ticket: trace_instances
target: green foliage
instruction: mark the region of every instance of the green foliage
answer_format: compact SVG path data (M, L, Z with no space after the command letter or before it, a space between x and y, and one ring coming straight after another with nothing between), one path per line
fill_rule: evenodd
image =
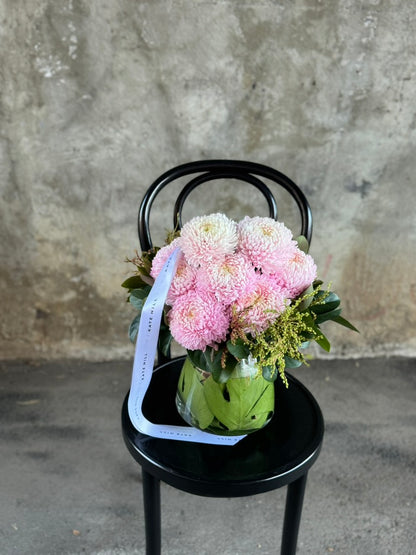
M221 345L218 350L208 347L204 352L187 350L187 354L194 365L201 370L211 373L215 382L220 383L226 383L235 367L240 359L226 356L227 352L225 345Z
M178 393L200 429L207 429L212 425L223 430L224 433L242 433L262 427L270 417L274 406L274 388L272 384L262 379L262 375L257 375L252 379L240 376L237 371L230 375L226 383L216 381L213 374L202 370L192 362L191 356L185 360L180 377L178 387Z
M138 333L140 321L140 315L137 315L133 320L130 325L128 333L129 335L130 341L134 343L136 339Z
M229 430L236 430L240 429L245 430L256 429L265 423L270 413L270 407L273 406L274 393L274 389L269 383L259 379L251 380L231 377L226 384L217 384L211 375L204 383L205 398L209 409L216 419L220 422Z
M134 318L130 325L128 333L129 337L132 342L136 340L139 328L141 315L142 310L149 294L154 281L150 274L153 259L160 248L156 247L143 253L139 256L137 252L135 258L125 260L135 265L136 269L135 274L126 279L122 284L122 287L128 290L127 301L137 310L137 314ZM172 338L168 326L162 323L159 338L159 347L166 356L168 352Z
M339 297L328 289L324 291L320 290L322 282L317 281L310 287L296 300L263 332L254 337L247 337L244 344L256 359L262 370L263 376L266 380L274 381L279 374L284 384L288 386L285 370L287 368L294 368L307 363L305 356L301 351L311 341L315 341L323 350L330 352L330 342L320 328L320 324L331 320L352 330L359 331L349 322L340 316L341 312Z
M132 290L146 286L146 284L140 276L141 275L133 275L125 280L122 284L121 286L130 290Z
M300 250L307 254L309 250L309 244L306 238L302 235L301 235L296 238L296 241Z
M129 301L135 309L141 312L148 295L152 287L146 285L141 289L133 289L130 293L129 297Z
M208 406L205 396L203 382L199 374L195 369L191 359L187 357L182 369L178 386L178 392L189 406L189 411L196 419L200 429L205 429L211 424L214 419L214 415Z
M344 318L340 316L337 316L332 319L332 320L337 323L351 330L359 333L359 330L354 326L347 320Z
M205 357L203 352L199 350L194 351L190 350L186 350L189 358L194 366L200 369L205 371L207 370L206 366Z
M313 340L325 351L330 352L330 342L319 327L325 322L332 321L354 331L358 331L350 322L341 316L340 298L333 292L328 289L322 290L323 281L317 280L293 301L266 330L255 336L245 333L242 317L236 314L231 324L231 336L227 342L218 345L216 349L209 347L204 351L188 351L189 358L194 366L211 375L213 381L218 384L227 384L237 364L251 355L256 358L259 369L267 382L274 382L278 375L288 387L285 369L298 367L308 363L302 350ZM122 287L128 290L127 301L138 311L130 326L128 335L133 343L138 335L141 313L153 283L150 273L153 259L160 248L156 248L128 260L136 266L135 274L124 281ZM170 348L172 337L167 321L163 319L160 327L158 347L167 357ZM308 252L309 246L305 237L301 236L296 239L300 250ZM179 233L175 230L167 237L167 243L171 242Z
M158 342L158 347L161 352L167 357L168 357L172 340L172 335L171 335L169 327L162 321L160 328Z
M228 352L238 361L246 358L249 356L250 352L248 345L247 346L241 338L235 341L234 344L230 339L226 344Z

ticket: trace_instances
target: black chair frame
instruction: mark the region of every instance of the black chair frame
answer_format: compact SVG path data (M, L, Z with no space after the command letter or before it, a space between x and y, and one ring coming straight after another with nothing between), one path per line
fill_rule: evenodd
M305 236L310 244L312 236L312 216L309 204L302 190L286 176L277 170L261 164L244 161L228 160L209 160L188 163L178 166L161 175L148 189L140 205L138 217L138 233L142 250L147 251L153 247L150 231L150 213L153 202L162 189L172 182L182 177L192 174L201 174L190 181L183 189L179 195L174 207L173 221L174 229L180 229L182 225L182 208L189 194L198 186L208 181L222 179L234 179L247 182L259 189L266 199L269 209L269 216L278 220L277 204L274 196L267 185L256 176L268 179L281 186L289 192L296 202L300 212L301 220L301 235Z
M233 497L248 496L288 486L281 544L281 555L295 555L296 547L308 471L318 457L323 440L324 424L319 406L309 391L292 376L288 375L290 387L286 390L281 383L276 382L275 389L277 408L276 414L264 429L249 435L233 447L217 446L152 438L136 430L130 420L127 408L127 394L122 410L122 428L124 440L129 451L142 468L146 539L146 555L157 555L161 554L161 524L160 481L192 494L214 497ZM161 190L171 182L185 176L194 175L180 193L174 206L173 225L179 230L182 225L182 210L187 197L197 187L214 179L234 179L249 183L261 191L267 202L270 217L277 219L277 203L268 186L259 178L271 180L286 189L296 201L301 217L301 233L310 243L312 235L312 216L308 202L301 189L282 173L263 165L249 162L229 160L208 160L184 164L166 172L150 186L142 201L139 211L138 232L142 250L149 250L152 246L149 224L150 212L154 200ZM175 408L174 397L183 358L169 359L158 353L159 365L155 368L150 386L143 403L143 411L148 419L156 423L185 425Z

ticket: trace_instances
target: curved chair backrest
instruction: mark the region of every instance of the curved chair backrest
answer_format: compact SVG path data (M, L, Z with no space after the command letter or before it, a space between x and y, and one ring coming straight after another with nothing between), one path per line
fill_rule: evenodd
M142 250L146 251L152 248L152 243L149 224L150 212L153 202L162 189L170 183L185 176L193 176L183 188L178 197L174 206L173 219L174 229L180 229L182 225L182 210L187 197L196 187L212 180L225 179L233 179L248 183L260 190L267 202L269 209L269 216L277 220L277 206L275 198L269 188L259 177L270 180L286 189L295 200L300 212L301 220L301 235L305 236L310 244L312 233L312 216L309 204L304 194L298 186L282 173L267 166L251 162L230 160L209 160L205 161L198 161L184 164L171 169L159 177L148 189L140 205L138 220L138 232Z

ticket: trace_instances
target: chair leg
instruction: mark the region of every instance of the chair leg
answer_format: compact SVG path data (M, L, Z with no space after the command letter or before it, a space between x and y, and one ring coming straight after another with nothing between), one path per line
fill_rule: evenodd
M161 551L161 515L160 492L160 481L155 477L142 469L143 491L146 541L146 555L160 555Z
M283 529L281 549L281 555L295 555L302 510L305 489L307 478L307 473L288 485L284 520Z

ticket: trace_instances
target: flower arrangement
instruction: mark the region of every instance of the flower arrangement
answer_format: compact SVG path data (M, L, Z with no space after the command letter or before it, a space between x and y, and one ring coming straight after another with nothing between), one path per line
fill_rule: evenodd
M128 301L139 311L130 327L129 333L132 341L136 338L142 308L152 285L171 253L179 247L180 252L177 270L168 293L159 336L159 348L167 354L172 338L185 348L193 365L202 371L210 374L216 383L226 384L238 364L249 357L255 359L258 372L270 383L279 375L287 387L286 368L293 368L308 362L302 350L313 340L327 352L331 345L319 326L328 320L357 331L355 327L341 316L340 299L334 292L322 288L323 282L317 278L317 266L308 252L308 243L304 237L294 238L290 230L282 223L266 217L246 217L238 223L219 213L194 218L185 224L180 232L173 232L168 236L165 246L141 254L130 260L136 267L135 273L122 284L128 291Z

